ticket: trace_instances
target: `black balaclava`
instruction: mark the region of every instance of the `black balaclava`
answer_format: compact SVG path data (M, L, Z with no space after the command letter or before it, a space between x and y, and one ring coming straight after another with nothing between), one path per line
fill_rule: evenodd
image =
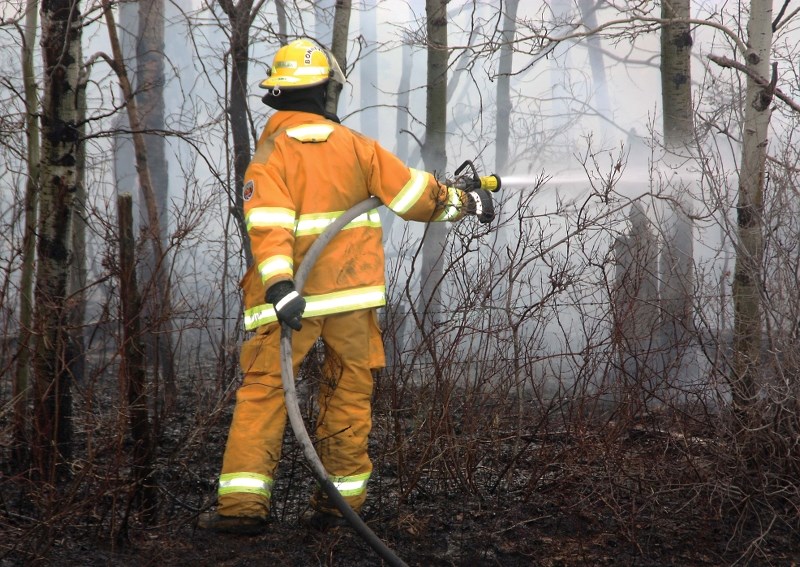
M269 89L266 95L262 98L262 102L274 109L279 110L286 110L306 112L317 114L338 123L341 122L336 114L330 113L325 110L327 95L328 82L322 84L304 88L288 89L280 89L278 95L273 94L273 90Z

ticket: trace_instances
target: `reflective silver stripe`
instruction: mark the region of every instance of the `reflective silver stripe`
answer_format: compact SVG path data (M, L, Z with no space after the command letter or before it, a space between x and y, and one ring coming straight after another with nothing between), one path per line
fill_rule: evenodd
M275 207L257 207L249 210L246 216L246 223L248 232L255 227L282 227L293 231L295 224L295 212L291 209Z
M287 304L299 296L297 291L293 290L284 296L274 307L277 311L281 310Z
M295 226L295 236L302 236L306 235L319 234L337 218L341 215L343 211L335 211L326 213L308 214L300 215Z
M241 473L229 473L220 475L218 493L220 495L240 492L256 494L269 498L271 495L271 489L274 482L270 477L256 473L243 472Z
M409 168L411 175L410 179L389 205L389 208L399 214L405 213L419 200L428 184L428 173L411 168Z
M261 278L264 282L277 275L284 274L291 276L293 275L293 261L292 257L281 255L271 257L259 264L258 268Z
M448 191L447 197L447 201L442 212L435 220L438 221L447 221L458 217L461 211L463 205L461 199L461 190L451 187L447 187Z
M385 293L385 286L376 286L359 288L355 289L305 297L307 304L303 317L312 317L381 306L386 304ZM266 303L246 310L244 316L245 330L253 330L259 326L273 322L277 320L273 307Z
M295 236L304 236L320 234L341 215L344 211L336 211L338 212L301 215L296 223L295 232ZM381 225L380 216L376 208L358 216L345 226L342 230L365 226L379 228Z
M371 473L365 473L357 475L337 477L333 476L329 476L329 480L333 483L342 496L353 496L361 494L366 490L367 482Z
M296 76L317 75L329 75L329 69L325 67L317 66L300 66L292 73Z
M334 130L334 126L327 124L308 124L287 129L286 134L290 137L305 142L317 142L326 141Z

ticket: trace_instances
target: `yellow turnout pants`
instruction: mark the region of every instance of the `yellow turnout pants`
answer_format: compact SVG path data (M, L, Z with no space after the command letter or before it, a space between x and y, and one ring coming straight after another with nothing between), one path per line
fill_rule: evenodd
M319 413L316 426L317 450L329 477L355 511L359 511L366 497L366 484L373 467L366 451L371 424L372 370L385 365L385 358L375 309L369 309L304 319L301 330L292 335L294 372L296 376L300 363L320 336L325 346L325 360L322 370L322 382L319 386ZM244 377L236 395L236 404L224 454L218 494L218 514L231 516L267 516L275 471L280 458L281 446L287 418L281 378L280 349L280 328L278 322L258 327L257 334L242 345L240 363ZM312 499L313 506L321 511L339 514L319 489Z

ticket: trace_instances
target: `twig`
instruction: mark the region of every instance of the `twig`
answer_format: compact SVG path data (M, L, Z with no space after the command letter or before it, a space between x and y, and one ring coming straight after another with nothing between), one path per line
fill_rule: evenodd
M552 517L552 515L548 514L546 515L540 516L532 518L515 523L508 527L492 532L492 535L495 536L499 535L514 529L518 527L526 525L534 522Z

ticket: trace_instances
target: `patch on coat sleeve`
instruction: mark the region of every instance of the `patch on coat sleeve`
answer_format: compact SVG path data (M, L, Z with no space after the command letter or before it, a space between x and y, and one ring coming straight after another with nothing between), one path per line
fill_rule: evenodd
M246 182L243 189L242 197L244 201L248 201L254 196L255 188L254 181L251 179Z

